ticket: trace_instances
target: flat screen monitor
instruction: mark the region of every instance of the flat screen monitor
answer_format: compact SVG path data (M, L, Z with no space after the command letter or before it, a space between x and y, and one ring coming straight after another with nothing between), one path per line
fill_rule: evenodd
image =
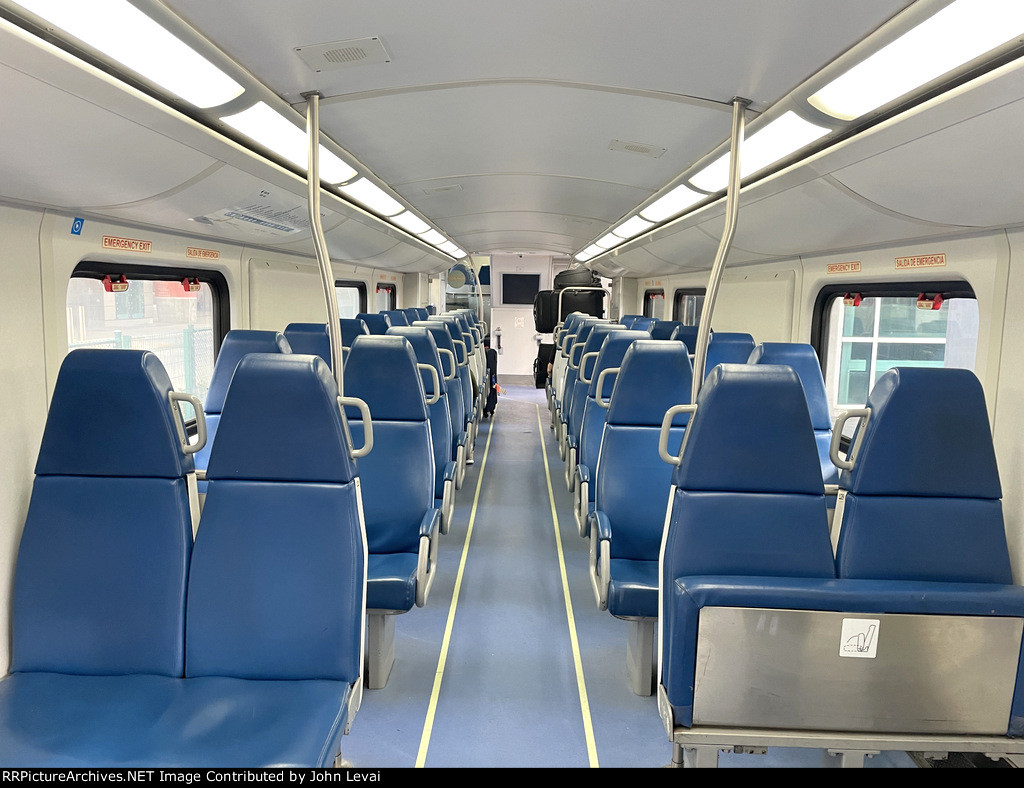
M501 280L501 300L503 305L532 305L540 287L540 274L503 273Z

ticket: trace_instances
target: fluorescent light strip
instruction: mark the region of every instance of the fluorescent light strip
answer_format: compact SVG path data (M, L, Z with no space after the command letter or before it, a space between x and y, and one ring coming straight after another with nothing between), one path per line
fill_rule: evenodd
M754 173L796 151L829 133L830 129L810 123L791 111L785 113L756 132L741 145L740 178ZM695 186L709 192L717 192L727 187L730 154L727 152L689 179Z
M630 239L640 234L654 225L654 223L638 216L634 216L619 226L612 230L613 234L623 239Z
M404 211L406 207L390 196L382 189L366 178L361 178L353 182L339 187L340 191L358 201L375 212L387 217L391 217Z
M221 118L223 122L305 171L308 163L307 133L262 101L242 112ZM319 153L320 175L322 181L335 184L351 179L358 172L320 144Z
M619 245L623 242L623 239L610 232L596 241L595 244L602 249L606 250Z
M406 211L390 218L392 222L413 234L420 234L429 230L430 226L410 211Z
M591 259L593 255L586 254L585 252L581 251L574 255L575 259L580 262L585 262Z
M639 212L641 217L655 223L663 221L680 213L705 196L684 185L679 185Z
M20 0L20 5L173 94L201 108L221 105L243 94L244 88L213 64L137 8L123 0Z
M1020 0L957 0L850 69L809 98L809 102L818 109L837 118L849 120L859 117L1024 34L1024 2Z
M593 244L583 250L583 253L589 255L589 257L594 257L599 255L606 250L596 244Z
M447 239L439 232L433 229L431 229L426 232L419 234L419 237L428 243L435 246L445 243Z

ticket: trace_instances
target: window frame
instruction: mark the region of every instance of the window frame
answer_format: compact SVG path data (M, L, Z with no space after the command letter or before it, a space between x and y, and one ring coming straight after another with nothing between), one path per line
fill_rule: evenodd
M359 294L359 308L358 313L366 313L368 301L367 286L364 281L356 280L351 280L335 279L334 283L335 291L339 288L355 288ZM335 292L335 297L337 300L337 292Z
M677 288L673 293L672 321L682 322L680 316L682 299L687 296L706 297L706 288L700 287L692 288ZM701 305L701 312L703 312L703 302ZM699 325L699 316L698 321L695 325Z
M658 288L649 288L644 290L641 313L645 317L653 317L653 315L648 314L649 308L656 296L660 296L664 301L665 297L665 290L662 286ZM657 319L664 319L664 308L662 311L662 318L654 318Z
M375 287L375 297L382 289L389 293L387 311L389 311L397 309L397 285L394 283L382 282L378 282ZM375 308L376 306L376 297L375 299Z

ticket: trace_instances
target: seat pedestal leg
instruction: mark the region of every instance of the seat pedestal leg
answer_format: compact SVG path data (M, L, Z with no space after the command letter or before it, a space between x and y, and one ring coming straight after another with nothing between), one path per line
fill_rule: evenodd
M370 689L379 689L385 687L394 663L395 643L395 616L376 613L368 613L366 660L366 686Z
M656 619L651 618L628 621L627 654L627 666L630 688L636 695L647 696L652 695L654 684L654 647Z

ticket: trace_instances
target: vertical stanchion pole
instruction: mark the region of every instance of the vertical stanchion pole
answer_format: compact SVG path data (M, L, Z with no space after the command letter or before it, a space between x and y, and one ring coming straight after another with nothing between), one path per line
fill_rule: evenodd
M320 214L319 141L319 121L318 108L319 92L303 94L307 101L307 118L308 160L307 175L309 223L325 297L332 366L340 396L344 396L343 373L343 355L340 322L333 274Z
M740 158L745 122L744 112L750 101L742 98L734 98L730 154L729 177L726 196L726 211L725 226L710 275L699 325L697 343L694 353L692 396L691 402L696 403L704 378L708 347L710 341L711 321L718 289L728 254L735 233L738 217L740 180Z

